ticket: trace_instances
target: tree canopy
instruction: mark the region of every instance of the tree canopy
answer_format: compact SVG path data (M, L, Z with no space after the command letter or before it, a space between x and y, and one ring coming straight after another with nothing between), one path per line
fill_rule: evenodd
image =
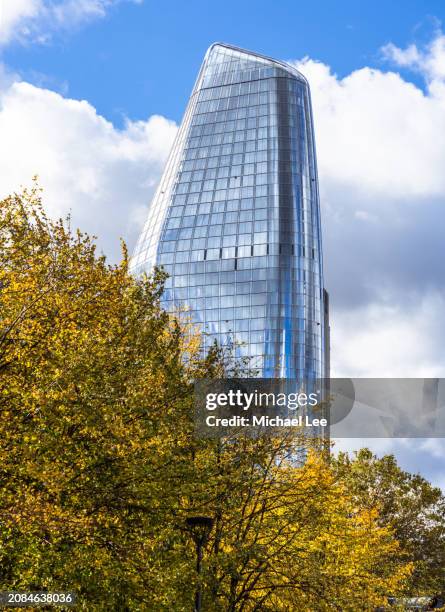
M197 438L194 431L193 381L218 376L228 368L223 349L215 347L202 356L199 332L162 309L163 271L136 279L130 275L125 247L121 264L113 266L96 253L93 238L70 228L69 221L53 221L45 215L38 188L7 197L0 206L0 589L77 591L80 610L191 610L198 582L203 590L203 610L367 610L384 603L387 596L404 593L416 571L425 572L410 553L410 542L402 537L402 526L389 519L383 507L360 493L359 463L343 460L333 465L314 443L284 436L254 439L239 437L217 441ZM195 550L186 526L186 517L197 514L212 517L214 524L205 550L201 577L195 571ZM306 448L304 461L294 461L303 444Z
M349 493L359 507L376 508L379 514L378 521L380 525L392 527L395 536L415 566L406 589L412 595L424 595L445 594L445 496L439 488L433 486L424 478L418 474L410 474L399 467L394 456L389 455L379 458L367 449L360 449L353 458L341 452L336 460L335 467L339 478L345 482Z

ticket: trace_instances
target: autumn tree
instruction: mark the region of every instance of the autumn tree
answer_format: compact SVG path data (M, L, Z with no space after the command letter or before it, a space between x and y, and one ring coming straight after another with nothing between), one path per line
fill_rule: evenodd
M199 457L198 471L207 475L200 489L195 486L188 497L194 501L192 512L214 516L215 525L208 545L204 576L205 593L204 602L207 610L344 610L371 609L386 602L386 594L398 591L412 568L401 559L401 551L390 529L378 525L375 509L357 509L352 503L345 488L337 482L322 453L306 439L283 435L254 440L243 437L224 441L218 455ZM307 456L300 463L296 460L304 443Z
M359 507L377 508L379 513L378 521L380 525L392 528L396 537L414 564L414 570L407 586L407 593L412 596L445 594L445 496L439 488L433 486L419 474L410 474L399 467L393 454L378 458L368 449L362 449L351 457L345 453L340 453L332 465L345 484L351 496Z
M165 515L172 515L176 496L175 483L163 478L181 450L166 441L176 421L176 412L190 409L191 393L181 356L186 348L193 360L193 345L185 347L186 337L175 322L159 306L163 277L161 273L136 281L129 275L126 254L119 266L108 266L104 257L97 255L92 240L80 232L72 233L66 223L49 221L42 208L38 188L5 199L0 205L0 389L1 407L0 436L1 582L4 587L57 589L75 587L86 603L86 609L122 609L141 599L153 587L148 560L158 544L153 534ZM180 465L169 472L180 480Z

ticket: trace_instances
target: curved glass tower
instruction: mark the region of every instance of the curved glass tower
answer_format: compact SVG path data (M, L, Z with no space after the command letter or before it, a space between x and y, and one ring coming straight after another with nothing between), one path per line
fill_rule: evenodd
M251 364L264 377L294 378L304 383L327 374L327 341L326 306L323 285L322 254L318 184L310 94L307 81L296 69L284 63L228 45L216 43L208 49L163 175L149 210L147 222L136 246L132 261L133 272L148 271L155 265L162 265L169 274L164 297L166 307L174 310L185 304L205 332L203 341L209 345L215 338L222 344L235 340L238 353L251 357Z

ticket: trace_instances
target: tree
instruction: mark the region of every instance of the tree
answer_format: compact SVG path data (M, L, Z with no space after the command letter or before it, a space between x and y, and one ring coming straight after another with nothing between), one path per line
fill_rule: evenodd
M42 207L37 186L0 202L0 589L49 590L76 590L81 610L191 610L196 582L194 550L186 529L186 517L198 513L213 516L215 525L207 547L201 579L206 610L364 609L382 602L385 594L399 592L412 568L403 559L390 527L379 524L375 509L352 500L315 444L286 436L208 440L194 436L193 405L193 380L242 371L245 367L215 345L205 357L200 354L200 338L194 330L162 310L160 302L165 275L161 271L135 280L129 273L125 248L121 264L112 267L96 254L93 240L80 232L71 232L68 222L48 220ZM297 465L298 450L307 447L307 459Z
M200 488L193 486L189 495L193 514L211 515L216 522L207 549L204 570L204 602L207 610L345 610L370 609L385 602L387 593L398 592L412 568L401 559L401 551L389 528L378 527L376 510L354 508L344 487L335 482L335 475L317 448L310 449L308 440L283 435L271 438L249 439L244 437L222 441L217 454L207 452L195 458L195 469L205 477ZM294 460L304 443L307 449L307 458L298 465Z
M360 449L353 458L344 453L340 453L334 463L335 469L347 487L356 504L360 507L376 507L379 512L378 521L380 525L392 528L396 537L414 565L414 570L407 586L409 596L443 594L445 589L445 498L441 490L433 486L419 474L410 474L399 467L394 456L390 455L378 458L368 449Z
M5 588L77 588L88 609L122 609L141 599L151 584L146 561L157 541L152 535L165 512L173 509L174 483L159 496L169 464L174 464L181 447L166 443L179 411L191 406L191 389L181 357L187 349L193 362L194 348L176 322L159 307L163 276L160 272L136 282L128 273L126 252L120 266L108 266L104 258L96 255L92 240L79 232L72 233L66 223L49 221L42 208L38 188L5 199L0 205L0 406L2 413L0 424L0 499L2 538L1 560L2 584Z

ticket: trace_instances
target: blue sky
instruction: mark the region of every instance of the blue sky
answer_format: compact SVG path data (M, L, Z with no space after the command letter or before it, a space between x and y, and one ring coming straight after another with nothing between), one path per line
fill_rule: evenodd
M309 56L330 65L340 77L364 65L383 66L379 50L389 40L401 48L413 41L422 43L429 38L438 21L445 17L445 4L439 0L357 1L315 0L309 2L281 0L274 5L264 0L211 2L200 0L163 2L146 0L142 2L122 2L110 7L104 17L72 28L67 26L52 34L50 41L41 45L13 43L3 50L3 61L21 73L27 80L65 92L75 99L85 99L92 103L99 113L120 125L124 116L140 120L157 112L179 122L205 49L214 41L227 42L282 59L294 59Z
M51 216L71 214L74 224L97 236L99 248L114 262L119 256L119 237L123 237L131 249L147 215L147 208L159 180L205 51L213 41L224 41L294 63L309 80L313 100L321 197L326 285L331 295L332 375L344 377L445 377L445 290L443 230L445 223L445 38L445 5L442 0L355 1L347 0L280 1L274 4L265 1L185 2L155 2L151 0L0 0L0 198L28 183L36 173L44 190L44 203ZM420 471L445 490L445 440L373 441L373 447L380 452L395 452L404 467Z

